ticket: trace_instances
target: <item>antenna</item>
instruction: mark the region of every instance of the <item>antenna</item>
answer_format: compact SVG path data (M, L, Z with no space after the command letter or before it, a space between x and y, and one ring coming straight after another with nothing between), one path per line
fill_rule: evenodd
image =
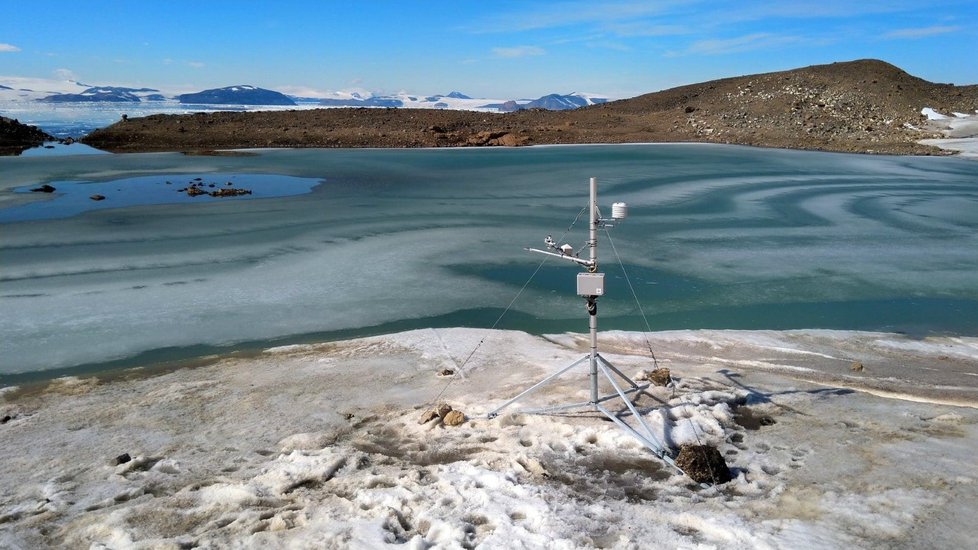
M529 251L555 257L576 263L587 270L577 275L577 294L584 298L589 321L590 351L588 355L538 382L488 414L488 418L494 418L504 409L542 387L577 366L587 362L589 366L590 400L582 403L564 404L534 409L523 409L518 412L529 414L548 414L577 409L590 409L602 413L628 434L635 438L660 458L681 472L664 447L655 436L627 395L645 390L650 384L638 385L597 352L597 299L604 294L604 274L597 272L597 229L611 227L613 223L625 219L628 214L628 207L623 201L612 204L612 217L608 219L601 218L597 205L597 180L593 176L590 180L588 209L590 213L589 237L586 246L589 250L588 260L580 258L569 244L558 245L549 234L544 240L548 250L525 248ZM602 404L616 398L620 398L639 426L634 427L619 415L611 412ZM616 392L603 396L599 395L599 370ZM623 390L621 381L628 387Z

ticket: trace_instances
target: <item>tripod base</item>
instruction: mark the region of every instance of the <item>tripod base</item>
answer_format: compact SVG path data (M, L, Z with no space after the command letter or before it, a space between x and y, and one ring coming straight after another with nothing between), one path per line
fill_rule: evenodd
M599 354L595 354L596 369L592 369L592 388L597 388L596 371L600 370L616 392L599 397L594 393L591 401L569 404L562 404L538 408L520 409L516 412L527 414L552 414L572 411L576 409L588 409L602 413L623 431L637 440L659 458L681 473L685 474L675 463L664 447L655 436L628 396L628 394L639 393L648 388L650 384L637 384ZM568 371L593 358L588 355L579 360L546 377L489 413L486 418L495 418L502 410L548 384ZM624 403L631 414L637 421L638 427L633 426L606 408L603 403L619 397ZM615 375L629 385L624 390Z

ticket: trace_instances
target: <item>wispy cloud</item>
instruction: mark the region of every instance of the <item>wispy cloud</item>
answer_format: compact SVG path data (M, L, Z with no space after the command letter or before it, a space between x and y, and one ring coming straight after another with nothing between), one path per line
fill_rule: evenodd
M915 39L944 34L952 33L961 30L961 26L945 26L936 25L927 27L898 29L891 31L883 35L884 38L893 39Z
M671 52L668 56L695 55L719 55L774 48L789 44L802 42L802 38L797 36L779 35L768 33L754 33L746 35L727 39L715 39L701 40L694 42L685 50L681 52Z
M607 24L603 28L611 33L623 37L648 37L671 36L689 34L691 31L687 26L675 24L662 24L646 21L632 21L628 22L619 22Z
M205 63L197 61L190 61L186 63L189 66L196 69L204 68L205 67Z
M56 77L62 80L68 80L77 81L78 79L74 72L69 69L63 68L58 68L53 71Z
M18 52L22 50L18 47L10 44L5 43L0 43L0 52Z
M620 42L608 40L597 40L595 41L588 41L584 43L588 48L597 49L604 49L624 52L633 50L627 45Z
M537 46L525 46L507 47L500 47L492 48L492 53L495 57L508 58L513 58L545 55L545 50Z
M697 0L650 0L636 1L632 0L607 3L596 3L592 1L555 2L534 8L521 8L518 14L511 13L501 13L490 19L472 26L469 30L482 33L513 32L565 27L583 24L602 24L620 21L626 21L668 13L679 6L697 3Z

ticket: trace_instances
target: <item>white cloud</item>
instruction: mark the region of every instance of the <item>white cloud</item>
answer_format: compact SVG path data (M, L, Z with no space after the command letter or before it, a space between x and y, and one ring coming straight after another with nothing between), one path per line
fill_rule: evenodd
M205 63L197 61L188 61L187 65L193 68L199 69L205 67Z
M538 56L543 55L547 52L541 48L536 46L517 46L515 47L500 47L492 48L493 55L497 57L508 58L514 58L530 56Z
M660 15L667 13L681 6L696 2L696 0L662 0L652 1L646 0L636 1L630 0L615 2L602 2L598 3L588 0L568 2L553 2L540 7L530 8L521 6L518 13L501 13L476 25L475 32L514 32L579 25L632 20L636 18Z
M933 26L918 28L909 28L893 30L885 34L883 38L896 39L914 39L956 32L962 28L959 26L942 26L937 25Z
M68 80L77 81L78 79L74 72L68 69L60 68L53 71L57 78L63 80Z
M0 52L17 52L21 51L21 49L13 45L5 43L0 43Z
M727 39L716 39L702 40L694 42L683 52L672 52L669 56L675 56L687 54L704 55L718 55L772 48L802 41L801 37L777 35L769 33L753 33L748 35Z

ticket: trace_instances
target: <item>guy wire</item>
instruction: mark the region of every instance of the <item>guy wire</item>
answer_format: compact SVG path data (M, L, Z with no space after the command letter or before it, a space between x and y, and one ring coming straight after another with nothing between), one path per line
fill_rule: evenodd
M492 333L483 336L473 349L459 366L457 371L447 380L444 386L434 398L427 404L430 406L436 403L442 397L449 387L462 372L468 363L485 341L487 337ZM509 304L490 327L489 331L494 330L519 298L550 257L544 257L543 259L513 298ZM561 236L557 239L557 243L561 242L573 228L586 210L588 206L584 206Z

